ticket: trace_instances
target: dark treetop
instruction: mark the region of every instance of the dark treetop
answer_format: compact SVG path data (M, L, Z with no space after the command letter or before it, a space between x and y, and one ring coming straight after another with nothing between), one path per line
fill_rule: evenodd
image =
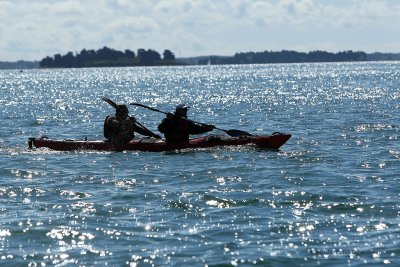
M149 49L148 50L142 49L138 49L136 54L132 50L119 51L105 47L104 47L96 51L83 49L80 53L73 54L71 51L64 55L57 54L52 57L46 57L39 62L41 68L69 68L92 67L106 67L129 66L149 66L172 65L178 65L183 64L175 61L175 55L169 50L164 50L163 57L156 51Z

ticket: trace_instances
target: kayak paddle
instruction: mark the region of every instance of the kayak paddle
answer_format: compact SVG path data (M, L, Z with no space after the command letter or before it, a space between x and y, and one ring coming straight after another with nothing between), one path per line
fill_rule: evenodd
M247 136L251 136L253 135L249 133L244 131L233 129L227 130L216 127L214 128L217 129L226 133L230 136L232 137ZM157 112L165 114L168 114L168 112L162 111L155 108L151 107L138 103L130 103L130 105L138 106L141 107ZM207 124L195 121L185 118L182 117L182 119L193 122L199 124L203 125L207 125Z
M113 101L110 99L103 96L100 98L103 100L113 107L117 110L118 109L118 105Z

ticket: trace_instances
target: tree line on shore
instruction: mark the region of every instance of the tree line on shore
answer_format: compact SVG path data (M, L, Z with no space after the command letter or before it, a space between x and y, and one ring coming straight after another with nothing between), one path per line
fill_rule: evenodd
M128 49L123 52L106 47L104 47L96 51L83 49L80 53L73 54L71 51L64 55L57 54L52 57L48 56L44 58L38 63L41 68L71 68L94 67L106 67L129 66L148 66L171 65L176 65L180 64L175 59L175 55L169 50L164 50L163 57L156 51L151 49L146 50L144 49L138 49L136 53Z
M157 51L150 49L138 49L136 53L130 50L120 51L105 47L97 50L88 50L84 49L78 53L69 52L65 55L57 54L52 57L48 56L38 62L39 68L70 68L93 67L109 67L132 66L155 66L178 65L206 65L210 64L214 65L223 64L260 64L283 63L327 62L342 62L365 61L396 60L400 60L400 54L390 53L378 53L368 54L364 52L354 52L350 50L336 53L316 50L306 53L286 50L278 51L250 52L243 52L237 53L232 56L209 56L182 58L176 59L174 53L169 50L164 50L162 56Z
M208 64L254 64L277 63L293 63L316 62L334 62L367 61L367 54L363 52L344 51L337 53L332 53L324 51L312 51L308 53L299 52L293 51L283 50L279 52L270 51L237 53L232 57L227 57L213 56L208 58L204 58L198 61L199 65Z

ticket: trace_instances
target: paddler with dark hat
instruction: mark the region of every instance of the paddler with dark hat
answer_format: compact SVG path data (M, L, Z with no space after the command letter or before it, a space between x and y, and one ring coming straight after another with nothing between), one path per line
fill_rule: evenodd
M190 107L184 104L180 104L176 106L174 113L167 113L166 118L164 118L158 127L159 131L165 135L166 142L182 142L189 141L189 136L192 134L202 134L211 131L216 128L214 125L202 124L197 123L193 121L187 119L187 112Z

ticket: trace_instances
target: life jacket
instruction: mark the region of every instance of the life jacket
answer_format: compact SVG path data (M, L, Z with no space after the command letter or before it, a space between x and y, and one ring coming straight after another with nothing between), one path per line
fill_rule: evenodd
M189 140L190 128L190 123L187 121L177 118L167 119L167 118L162 121L158 128L160 132L164 133L167 142L178 142L187 141Z
M128 117L122 121L118 121L116 116L114 115L110 115L105 118L103 129L103 133L105 138L112 141L117 141L128 142L134 138L134 127L131 121L131 117Z

